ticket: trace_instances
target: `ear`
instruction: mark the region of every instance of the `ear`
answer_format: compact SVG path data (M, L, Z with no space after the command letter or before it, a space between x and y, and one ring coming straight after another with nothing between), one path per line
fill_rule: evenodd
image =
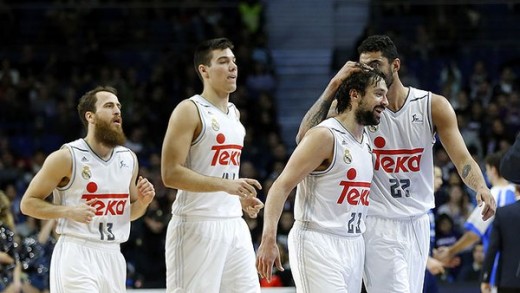
M398 72L400 68L400 64L401 62L399 58L396 58L392 63L391 68L392 66L392 73Z
M85 117L87 121L87 122L92 123L94 122L94 113L90 111L88 111L85 113Z
M207 67L203 64L199 64L198 67L199 72L202 77L204 78L208 78L209 76L207 69Z
M357 100L359 97L360 99L359 94L357 91L358 90L352 89L349 92L349 93L351 100Z

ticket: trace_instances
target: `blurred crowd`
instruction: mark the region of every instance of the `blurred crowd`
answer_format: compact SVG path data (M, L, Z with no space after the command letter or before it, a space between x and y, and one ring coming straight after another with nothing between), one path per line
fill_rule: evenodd
M19 209L19 202L30 180L48 155L62 144L82 136L82 127L75 108L80 95L98 85L111 85L119 91L127 144L138 156L143 175L151 180L156 189L156 197L145 216L133 223L130 239L122 248L128 263L128 288L165 288L164 242L171 204L175 199L176 191L164 188L160 176L160 154L163 137L171 111L178 102L200 92L201 86L192 64L193 47L202 40L217 36L225 36L234 42L239 69L238 89L230 98L241 111L241 119L247 131L241 165L242 176L257 179L264 185L258 196L264 201L271 184L284 167L289 155L285 142L295 138L281 136L275 97L277 79L265 24L265 2L254 0L217 1L183 0L169 6L170 1L160 0L144 5L142 1L90 1L58 0L28 8L29 1L17 1L15 5L0 0L0 32L3 44L0 53L0 191L0 247L5 255L0 254L0 289L9 285L4 273L16 274L18 268L23 283L30 285L38 292L45 292L49 259L55 239L52 230L53 222L42 222L23 216ZM520 99L515 64L503 60L499 68L477 55L461 67L456 52L436 55L447 42L434 42L425 24L417 27L417 34L408 37L400 31L368 27L365 33L389 33L396 41L398 48L411 48L402 52L403 57L402 79L404 84L430 89L447 97L456 111L461 131L471 152L484 168L484 158L488 155L508 148L520 128ZM436 197L437 245L447 245L463 233L463 224L475 205L473 192L464 187L441 144L435 144L435 164L443 169L444 183ZM277 272L272 282L263 286L293 286L286 252L287 236L293 222L294 191L286 205L280 221L279 240L285 272ZM246 218L251 230L255 247L259 245L263 222L261 214L257 219ZM446 282L457 282L460 268L441 277ZM470 249L462 260L461 268L472 264L475 259ZM396 16L412 15L406 5ZM384 10L390 19L393 12ZM477 35L479 27L477 22L474 29Z

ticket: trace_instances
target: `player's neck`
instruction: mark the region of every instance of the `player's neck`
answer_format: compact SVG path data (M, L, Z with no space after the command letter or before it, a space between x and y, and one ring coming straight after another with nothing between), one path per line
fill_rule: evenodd
M335 117L343 126L356 140L357 141L361 143L362 142L363 132L364 126L360 124L357 122L353 111L349 111L348 113L345 112Z
M96 155L98 156L104 160L109 159L112 154L113 149L112 147L108 147L96 140L93 136L94 135L87 135L84 139L94 153L98 154Z
M510 184L505 178L499 178L495 180L493 180L492 185L492 186L501 187L506 186Z
M212 89L204 89L202 93L200 95L214 106L222 111L222 112L227 113L228 109L229 95L229 93L225 92L218 92Z
M389 104L387 107L388 108L394 112L395 112L402 108L407 98L409 90L409 88L404 86L398 78L396 78L393 82L388 91L387 96Z

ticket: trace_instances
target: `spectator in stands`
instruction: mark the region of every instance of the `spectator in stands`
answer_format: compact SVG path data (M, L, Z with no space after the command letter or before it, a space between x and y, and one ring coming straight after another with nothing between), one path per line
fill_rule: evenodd
M466 282L479 282L481 275L482 271L482 267L484 260L485 254L483 245L479 243L474 246L472 250L472 262L469 264L464 264L460 270L457 277L457 281Z
M21 280L21 266L19 260L17 237L15 233L15 228L13 215L11 211L11 204L8 198L3 191L0 191L0 291L7 293L16 293L20 291L22 285Z
M50 289L49 278L49 273L52 253L58 236L55 232L56 220L48 220L44 222L43 220L37 232L24 238L21 246L20 257L23 271L26 275L27 279L23 284L23 293L48 293Z

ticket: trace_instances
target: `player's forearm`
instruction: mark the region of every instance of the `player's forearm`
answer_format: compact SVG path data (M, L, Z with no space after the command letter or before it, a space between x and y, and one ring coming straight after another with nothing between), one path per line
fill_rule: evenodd
M480 189L488 189L481 171L478 165L474 160L470 160L465 163L461 166L457 168L460 176L465 184L473 190L477 191Z
M29 197L23 196L20 206L22 214L35 218L45 220L49 219L68 218L70 212L70 208L66 206L52 204L42 199L34 197Z
M139 200L137 200L131 204L131 208L130 217L131 221L133 221L143 216L147 209L148 205Z
M276 186L276 181L271 188L267 197L264 209L264 224L262 236L262 242L269 242L274 243L276 242L277 228L280 217L282 213L284 204L291 190L285 190Z
M304 117L300 125L296 138L296 143L299 143L307 131L318 124L326 118L332 103L334 99L335 95L341 84L340 80L333 79L328 85L317 101L313 105L307 112Z
M468 231L464 233L464 234L458 241L451 246L449 248L449 253L450 257L452 257L474 244L480 239L480 237L474 233L470 231Z
M188 191L195 192L209 192L226 191L226 179L221 178L202 175L183 166L178 166L176 167L172 167L168 170L163 170L162 175L163 182L166 187Z

